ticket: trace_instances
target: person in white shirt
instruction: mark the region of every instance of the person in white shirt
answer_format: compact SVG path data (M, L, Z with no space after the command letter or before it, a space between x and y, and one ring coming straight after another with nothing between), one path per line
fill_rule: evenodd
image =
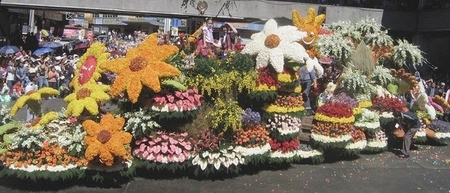
M37 77L38 76L34 76L29 78L32 79L26 86L25 89L25 94L29 93L30 92L36 91L38 90ZM38 114L40 114L40 112L35 112L29 107L27 107L26 112L26 122L29 122L37 118Z

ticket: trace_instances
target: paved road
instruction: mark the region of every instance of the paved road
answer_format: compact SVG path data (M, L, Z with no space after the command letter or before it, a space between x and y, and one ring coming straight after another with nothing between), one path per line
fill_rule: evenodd
M306 165L294 164L289 167L275 168L267 168L254 172L248 172L239 176L230 178L198 180L186 177L168 176L159 176L155 174L150 174L145 178L136 178L130 181L118 183L113 187L101 187L97 184L81 184L75 181L57 184L25 182L6 178L0 180L0 192L64 192L77 193L81 192L122 193L148 192L181 193L227 193L231 192L236 193L256 192L260 193L271 192L317 192L321 193L332 192L355 193L368 192L372 193L381 192L450 192L450 148L446 146L419 145L419 149L412 152L410 159L400 159L390 152L372 155L364 155L350 160L336 161L318 165ZM44 101L44 108L59 108L64 103L60 100Z

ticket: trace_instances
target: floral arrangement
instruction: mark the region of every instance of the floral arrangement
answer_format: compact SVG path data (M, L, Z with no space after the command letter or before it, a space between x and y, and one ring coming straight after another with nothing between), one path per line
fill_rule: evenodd
M418 82L412 74L407 72L404 68L402 68L398 70L392 69L391 70L391 74L395 77L408 83L410 87L411 88L415 88L418 84Z
M330 98L330 102L346 104L351 108L355 108L359 107L359 102L355 99L347 95L346 93L342 92L341 93L334 95Z
M374 132L379 130L381 126L379 121L380 117L378 113L377 112L366 109L363 109L361 116L361 118L357 119L353 126L364 129L365 131Z
M212 120L211 121L211 127L221 132L227 131L229 129L234 130L241 127L242 125L241 118L243 110L238 104L237 101L231 100L230 100L226 102L221 100L222 99L217 99L213 111L209 114L208 118L209 116Z
M280 141L276 139L272 139L269 141L271 148L272 151L278 152L282 152L284 153L296 150L298 149L300 144L298 140L299 139L293 139L284 141Z
M87 84L96 84L98 79L100 78L104 68L101 68L101 64L107 61L110 53L106 52L106 48L103 44L96 42L91 45L86 51L86 53L82 55L76 65L78 70L75 71L74 76L70 84L70 85L76 89Z
M9 112L11 111L11 107L10 109L7 105L3 104L2 104L0 108L0 122L3 126L4 125L8 123L11 121L11 117Z
M273 119L269 119L266 126L268 129L272 131L271 134L272 138L283 140L291 139L296 137L299 135L301 124L301 120L300 118L287 115L278 114L274 114L274 115Z
M253 148L262 146L268 143L269 139L269 133L266 129L266 128L259 124L255 125L248 125L246 128L240 129L235 130L233 137L236 145L245 147L249 148Z
M278 95L275 101L271 104L269 104L263 107L263 110L269 113L281 113L279 114L286 113L293 113L301 111L305 110L304 109L302 97L301 95L296 96L286 95Z
M373 109L379 112L391 112L404 110L402 109L406 107L406 106L402 101L397 98L389 97L387 96L383 97L377 96L373 98L372 102L373 106L372 105Z
M198 89L189 89L183 92L181 91L176 91L173 93L163 92L165 93L158 94L153 97L153 102L150 106L150 110L158 112L174 112L174 111L178 112L195 110L202 105L201 101L202 95L198 94Z
M284 67L285 68L282 73L277 74L277 81L282 87L286 87L290 88L290 87L294 88L298 85L297 84L299 78L299 74L294 71L293 69Z
M321 106L318 108L314 117L317 121L323 122L336 123L352 123L355 121L355 117L353 115L353 109L348 106L347 104L339 103L325 103L325 104Z
M347 144L345 148L346 150L350 150L355 151L362 150L367 146L367 142L366 137L363 131L355 129L352 133L352 141L348 144ZM351 152L354 153L356 152Z
M318 122L314 124L311 130L311 137L313 145L317 145L323 148L344 148L352 138L352 133L354 129L353 124L346 124L328 123Z
M280 86L279 82L274 78L274 74L271 70L270 68L265 67L263 68L256 69L258 70L258 77L256 82L256 86L258 87L261 85L265 85L270 88L277 87L275 88L279 88Z
M378 152L382 151L387 147L388 143L387 141L388 139L384 131L380 130L378 132L372 133L368 133L367 140L368 140L366 149L365 150L365 151L372 152Z
M364 100L364 101L359 102L359 108L368 108L372 107L372 101L368 100Z
M187 137L188 133L183 133L179 134L175 133L167 133L159 131L160 132L156 132L156 136L149 135L140 139L135 142L136 147L133 151L133 154L137 157L141 159L159 163L175 163L173 162L181 163L190 158L193 147Z
M91 115L95 115L99 114L99 103L109 100L110 96L106 92L110 87L106 85L99 85L96 83L91 84L84 84L83 86L79 86L75 87L74 92L65 97L64 101L68 103L66 114L67 117L71 116L75 116L75 117L79 116L83 114ZM86 111L88 113L82 113Z
M152 119L155 118L146 111L147 110L141 109L139 111L131 112L127 112L122 115L126 119L126 123L124 127L125 131L132 132L130 133L134 136L133 137L138 139L145 136L149 134L156 129L161 128L161 127L157 122Z
M435 138L438 142L442 142L449 139L450 137L450 123L440 120L432 120L429 128L435 132Z
M91 120L87 120L83 122L83 127L87 133L84 139L86 146L85 158L90 162L98 159L99 162L107 166L111 166L118 160L127 160L131 159L130 147L129 147L132 137L130 133L123 131L123 127L125 122L125 119L121 117L116 118L111 114L107 114L102 117L99 124Z
M51 96L60 95L59 91L49 87L44 87L36 91L29 92L17 99L16 104L15 102L12 108L11 107L10 116L12 117L16 114L19 109L26 105L33 110L36 114L40 115L41 111L39 101L43 98L47 98Z
M256 125L261 123L261 116L259 112L253 111L249 108L246 108L242 115L241 120L241 122L245 125Z

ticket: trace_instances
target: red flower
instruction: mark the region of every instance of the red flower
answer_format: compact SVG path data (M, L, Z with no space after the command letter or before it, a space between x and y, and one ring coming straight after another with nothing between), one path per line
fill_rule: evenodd
M317 109L317 113L319 113L325 115L329 117L341 118L345 118L353 116L353 111L350 107L349 105L341 103L327 103L321 106Z

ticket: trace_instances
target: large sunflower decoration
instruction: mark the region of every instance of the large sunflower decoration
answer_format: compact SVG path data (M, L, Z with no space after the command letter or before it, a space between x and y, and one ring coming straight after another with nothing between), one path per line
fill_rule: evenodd
M99 43L93 43L90 47L77 63L77 69L74 74L71 84L72 87L77 88L89 83L95 83L100 78L103 71L100 67L100 64L108 60L110 53L106 52L106 48L103 44Z
M84 129L87 133L84 139L86 146L85 156L88 161L91 161L97 158L99 161L107 166L111 166L118 160L125 160L130 159L131 152L126 148L130 143L133 135L122 130L125 122L125 119L121 117L115 118L112 114L107 114L102 117L99 123L89 120L84 121L82 125Z
M91 115L97 115L99 112L99 102L107 101L111 98L106 92L110 87L106 85L100 85L95 83L89 83L75 89L75 91L64 98L64 101L68 103L66 112L66 116L76 116L74 117L80 116L83 112L87 112Z
M144 85L157 93L161 91L161 78L170 78L181 75L181 73L177 68L165 62L169 57L177 53L179 49L175 46L165 45L158 45L158 42L156 34L152 34L139 46L136 48L130 49L125 57L107 61L101 64L101 68L117 74L117 76L111 88L110 94L113 98L121 95L126 91L129 99L132 103L136 103Z
M301 39L300 43L304 46L312 60L315 57L320 58L320 52L315 48L315 44L317 40L322 23L324 22L326 18L325 14L321 14L317 16L316 15L315 11L313 8L309 8L307 12L307 16L303 19L300 14L297 10L293 10L292 15L293 24L301 31L307 32L307 36Z
M38 116L42 115L41 114L41 106L39 102L42 98L46 98L52 96L58 95L61 93L57 90L49 87L44 87L36 91L31 91L27 93L19 98L17 100L13 107L11 109L10 113L11 117L15 116L15 115L19 109L26 105Z

